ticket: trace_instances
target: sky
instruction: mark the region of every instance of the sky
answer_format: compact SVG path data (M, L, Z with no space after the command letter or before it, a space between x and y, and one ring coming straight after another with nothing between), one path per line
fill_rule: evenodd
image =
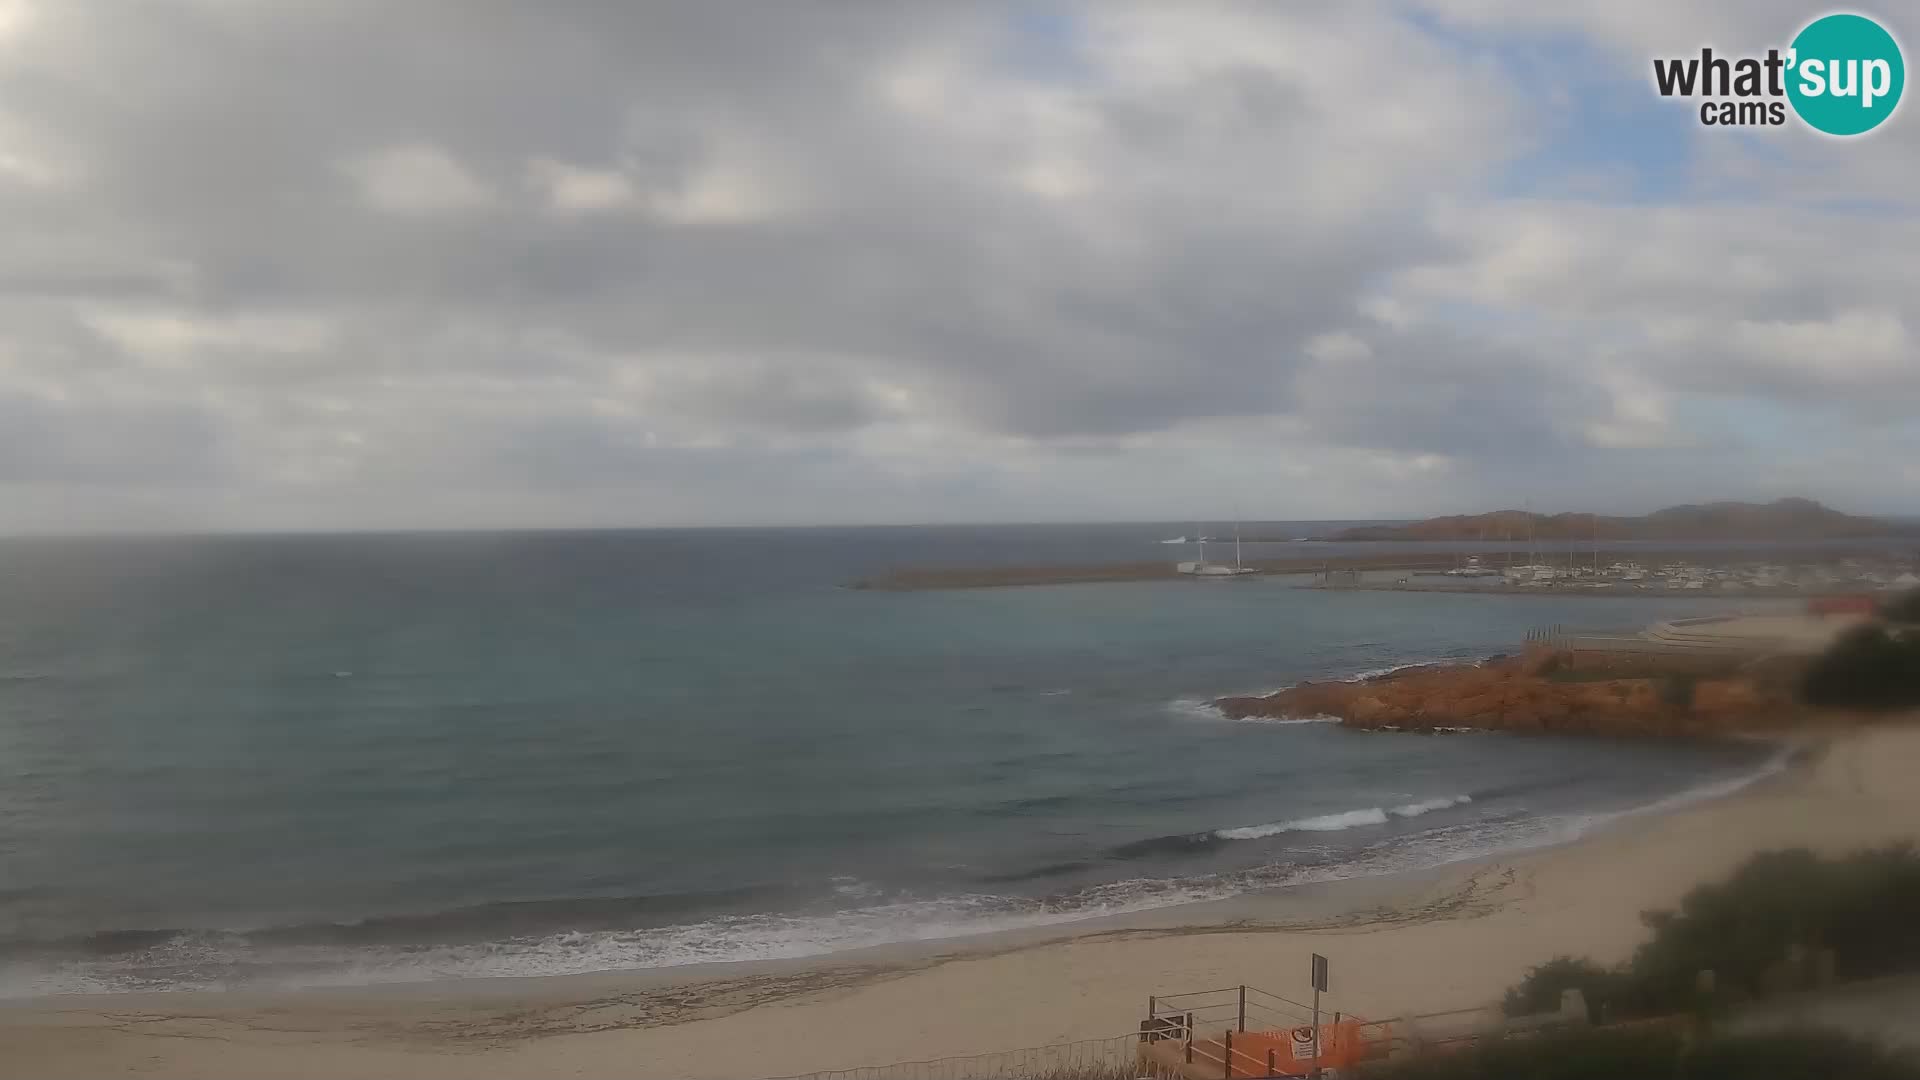
M1920 183L1920 120L1910 102L1872 135L1839 141L1798 126L1720 130L1652 90L1651 58L1782 46L1822 8L1773 0L1204 3L622 2L615 0L0 0L0 533L1407 517L1518 506L1634 514L1676 502L1803 495L1858 513L1920 513ZM1881 21L1905 41L1920 41L1920 16L1893 5Z

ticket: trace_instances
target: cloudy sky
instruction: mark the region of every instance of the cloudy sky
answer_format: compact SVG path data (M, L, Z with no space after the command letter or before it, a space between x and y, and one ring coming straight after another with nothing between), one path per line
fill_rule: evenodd
M1651 57L1782 45L1821 7L1772 1L1540 3L1530 0L1294 4L627 2L616 0L0 0L0 531L634 525L949 521L1409 516L1511 505L1639 511L1674 501L1807 494L1857 512L1920 512L1920 123L1910 102L1878 133L1842 142L1797 128L1719 131L1651 91Z

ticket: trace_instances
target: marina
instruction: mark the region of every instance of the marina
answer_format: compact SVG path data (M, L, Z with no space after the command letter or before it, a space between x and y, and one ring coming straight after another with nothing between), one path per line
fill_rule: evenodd
M1614 561L1600 566L1597 557L1589 565L1532 562L1495 569L1484 565L1479 557L1468 557L1461 566L1444 570L1420 569L1405 573L1377 569L1370 572L1328 567L1301 588L1380 589L1417 592L1525 593L1659 596L1665 594L1697 597L1702 594L1797 597L1889 592L1920 587L1920 566L1913 557L1888 556L1852 557L1803 562L1788 559L1664 558Z

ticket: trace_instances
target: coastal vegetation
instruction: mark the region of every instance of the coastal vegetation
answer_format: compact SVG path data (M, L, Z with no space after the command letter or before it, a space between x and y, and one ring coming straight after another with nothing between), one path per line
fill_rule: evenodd
M1920 590L1909 590L1880 607L1882 621L1861 626L1843 636L1811 665L1801 682L1802 699L1816 706L1870 710L1888 710L1920 707Z
M1920 624L1920 587L1899 594L1880 607L1880 615L1889 622L1906 625Z
M1831 955L1832 975L1848 980L1920 969L1920 859L1911 846L1899 845L1827 859L1800 848L1764 853L1747 860L1728 880L1701 886L1688 893L1677 910L1648 912L1642 916L1652 935L1626 964L1610 969L1583 958L1559 957L1535 968L1505 996L1504 1008L1512 1016L1557 1009L1563 989L1580 989L1595 1021L1672 1015L1753 999L1810 977L1822 951ZM1713 972L1710 991L1699 980L1702 971Z
M1672 1026L1581 1031L1533 1039L1491 1041L1462 1051L1424 1056L1368 1073L1383 1080L1737 1080L1823 1080L1838 1076L1852 1080L1920 1080L1920 1064L1912 1057L1863 1040L1828 1031L1733 1034L1695 1040Z

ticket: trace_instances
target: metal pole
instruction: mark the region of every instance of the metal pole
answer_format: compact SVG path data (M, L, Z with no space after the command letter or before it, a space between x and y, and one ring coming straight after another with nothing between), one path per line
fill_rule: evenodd
M1277 1075L1276 1060L1276 1050L1270 1047L1267 1052L1267 1077L1273 1077Z
M1317 1080L1321 1074L1319 1062L1321 1055L1320 1009L1320 991L1317 981L1314 988L1313 1007L1313 1040L1312 1044L1313 1064L1311 1075Z
M1243 983L1239 988L1238 997L1238 1020L1237 1029L1243 1033L1246 1029L1246 987Z
M1225 1033L1223 1041L1223 1080L1232 1080L1232 1036L1234 1032L1230 1029Z

